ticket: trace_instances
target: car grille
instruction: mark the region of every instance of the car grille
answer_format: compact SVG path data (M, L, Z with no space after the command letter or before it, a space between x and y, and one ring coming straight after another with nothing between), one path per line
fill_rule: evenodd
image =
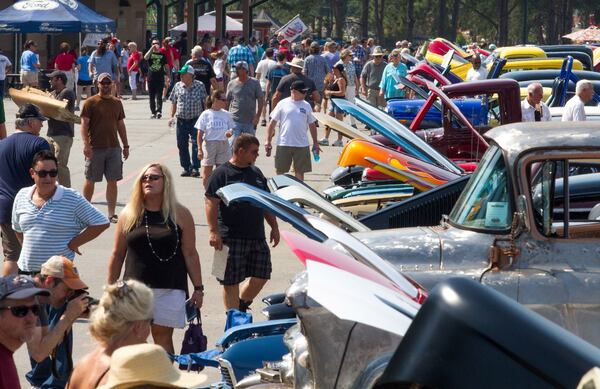
M235 377L234 373L228 360L220 359L219 358L220 370L222 377L222 381L230 387L232 388L234 387Z

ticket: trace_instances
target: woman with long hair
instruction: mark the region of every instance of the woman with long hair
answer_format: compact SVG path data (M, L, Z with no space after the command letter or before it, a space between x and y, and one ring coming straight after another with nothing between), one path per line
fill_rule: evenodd
M123 278L141 281L150 287L154 293L154 323L150 329L155 343L161 345L167 352L174 353L172 338L174 328L183 328L185 324L185 306L188 293L187 275L193 284L191 300L199 309L203 301L203 288L199 256L195 246L195 227L193 218L189 210L177 201L171 174L166 167L158 163L145 166L133 183L132 193L129 201L119 217L115 234L115 241L112 254L109 260L108 283L114 283L119 277L125 264Z
M96 309L92 313L91 317L90 332L92 336L98 343L98 347L82 358L75 367L67 385L68 389L87 388L95 388L107 381L112 353L119 348L130 345L145 343L148 337L153 317L153 293L146 285L134 280L128 280L105 286L103 294Z
M235 124L229 112L226 110L227 100L225 92L221 90L215 90L206 100L206 109L199 117L195 125L198 130L197 138L198 150L198 159L201 160L203 185L206 187L208 179L212 172L213 167L217 167L227 162L231 157L231 148L227 138L231 137Z
M338 63L333 68L333 79L326 84L326 88L324 93L326 98L336 97L337 98L345 98L346 89L348 82L343 63ZM339 120L343 120L344 112L331 102L330 101L328 109L328 115L334 117ZM329 136L332 128L326 127L325 130L325 137L319 141L319 145L329 146ZM341 133L338 133L338 139L331 145L336 146L343 146Z

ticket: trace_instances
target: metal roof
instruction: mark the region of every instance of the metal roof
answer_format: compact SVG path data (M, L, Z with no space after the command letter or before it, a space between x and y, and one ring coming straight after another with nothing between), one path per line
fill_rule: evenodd
M529 122L513 123L497 127L485 133L484 137L499 145L505 152L508 159L512 162L524 151L531 149L543 148L566 149L593 149L600 152L600 121L568 122L551 121L549 122Z

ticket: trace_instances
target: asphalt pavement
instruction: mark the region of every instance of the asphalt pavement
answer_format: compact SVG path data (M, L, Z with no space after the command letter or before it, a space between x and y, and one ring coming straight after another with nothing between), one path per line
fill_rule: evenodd
M163 108L164 115L162 119L151 119L147 96L141 96L137 101L123 100L130 151L129 159L125 161L123 178L118 184L117 213L121 210L129 198L133 179L143 166L149 163L158 162L167 166L175 178L176 193L179 201L191 210L196 226L196 246L200 256L205 292L204 305L201 312L203 327L211 349L223 333L225 314L222 299L222 288L211 274L213 250L209 245L202 182L199 178L179 177L181 171L174 129L167 125L171 104L166 102ZM89 285L92 297L100 298L107 275L107 263L112 250L115 228L112 224L101 236L81 248L82 255L77 257L75 261L82 279ZM283 241L272 250L273 273L272 277L252 306L254 321L261 321L265 319L260 310L263 305L260 300L263 296L285 290L295 274L302 270L302 266ZM313 172L305 175L305 181L315 189L322 190L331 185L329 175L336 167L341 148L320 146L323 150L320 161L313 164ZM75 137L69 163L73 188L81 192L84 184L84 158L79 126L75 125ZM88 331L88 321L80 320L74 324L73 359L75 363L96 346ZM261 143L261 151L256 164L268 178L275 174L273 157L265 157L262 145L266 137L266 127L260 126L257 131L257 136ZM23 387L29 387L23 376L31 369L26 349L24 345L14 355ZM106 186L104 182L96 185L92 203L106 214L105 190ZM14 130L14 123L17 106L9 99L4 99L9 136ZM184 329L176 329L174 335L175 350L179 350L184 333ZM211 383L220 378L217 369L207 368ZM279 221L281 230L294 230L291 226ZM46 134L47 125L43 124L42 137ZM268 237L269 229L267 224L266 231ZM320 129L319 136L324 135Z

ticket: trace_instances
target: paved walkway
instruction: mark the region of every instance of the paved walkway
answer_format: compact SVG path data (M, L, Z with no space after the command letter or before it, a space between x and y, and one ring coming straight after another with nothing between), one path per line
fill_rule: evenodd
M130 157L124 164L124 178L119 184L117 213L121 210L130 195L131 182L142 167L150 162L160 162L168 166L175 177L176 192L180 202L190 209L195 219L197 246L201 261L204 283L206 287L202 316L203 326L211 347L223 332L225 318L220 287L211 273L213 249L208 245L208 230L205 215L201 178L181 177L174 129L168 128L168 114L159 120L151 119L147 97L142 95L140 101L123 100L130 148ZM101 296L107 273L107 264L113 245L114 225L94 241L82 247L82 256L75 259L82 278L90 287L91 295L97 298ZM262 295L285 291L293 275L302 270L302 266L284 242L272 251L273 269L272 278L253 305L255 321L265 320L260 312ZM329 176L335 167L342 148L324 147L320 162L313 165L313 172L306 175L306 180L314 189L321 190L330 186ZM75 127L75 138L69 164L74 188L81 191L84 183L84 161L79 126ZM73 358L75 362L96 346L87 329L87 321L79 321L74 326L74 347ZM264 156L262 145L266 136L266 127L259 127L257 135L261 143L261 154L256 162L268 178L274 175L273 158ZM15 354L19 374L22 378L30 367L25 346ZM14 122L17 106L9 99L5 99L8 134L14 132ZM105 213L106 207L104 195L105 183L99 183L96 188L92 203ZM176 350L180 348L184 330L176 330L174 338ZM212 383L220 376L215 368L207 371ZM166 103L162 112L170 112L170 103ZM279 222L282 229L293 230L290 226ZM23 377L21 386L28 387L27 383ZM45 124L41 134L45 135L47 128Z

